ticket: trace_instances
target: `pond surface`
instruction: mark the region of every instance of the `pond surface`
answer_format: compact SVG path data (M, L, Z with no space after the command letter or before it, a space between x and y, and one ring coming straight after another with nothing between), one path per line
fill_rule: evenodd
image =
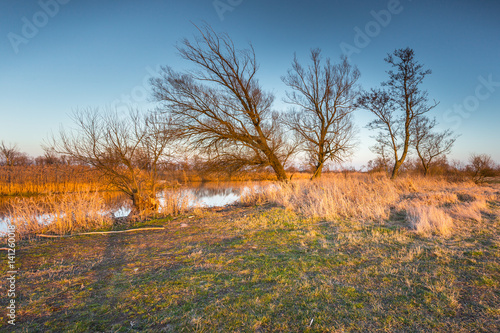
M240 199L242 194L250 190L257 190L263 187L269 186L270 182L222 182L194 183L174 189L164 190L168 194L178 195L186 198L188 207L221 207L237 203ZM116 217L120 217L127 216L131 210L131 203L127 196L117 191L112 193L103 193L107 211L102 213L111 213ZM16 197L3 198L0 202L0 234L6 231L8 220L8 207L16 202ZM160 204L165 201L163 192L159 192L158 197ZM45 213L44 216L40 216L40 220L46 220L47 216Z

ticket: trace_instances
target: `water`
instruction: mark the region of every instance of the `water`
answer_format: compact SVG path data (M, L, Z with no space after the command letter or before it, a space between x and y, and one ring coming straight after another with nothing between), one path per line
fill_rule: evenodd
M213 183L203 183L193 184L175 189L167 190L168 193L188 198L188 207L221 207L237 203L240 199L242 194L252 189L257 190L268 185L270 183L260 182L215 182ZM131 201L124 195L118 192L103 194L107 210L102 214L107 214L111 213L116 217L123 217L128 215L131 211ZM10 198L0 203L0 234L5 233L8 223L7 208L12 199ZM41 215L38 220L42 223L50 223L51 217L50 212L46 214ZM157 197L161 205L165 200L163 192L159 192Z

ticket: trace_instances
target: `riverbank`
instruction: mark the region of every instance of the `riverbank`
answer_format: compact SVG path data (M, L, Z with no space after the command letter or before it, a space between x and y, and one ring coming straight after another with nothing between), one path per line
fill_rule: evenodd
M303 212L297 212L270 203L193 211L177 217L138 223L130 227L163 227L165 230L147 230L121 234L95 235L25 241L18 244L17 259L20 265L17 301L18 307L16 327L17 331L43 332L73 331L130 332L139 331L154 332L231 331L252 332L373 331L494 332L500 324L500 202L491 199L481 210L481 219L454 219L454 230L445 237L438 232L420 233L413 230L406 216L396 213L384 220L309 217ZM7 329L7 318L4 310L0 315L1 329ZM7 267L1 267L0 272L5 277Z

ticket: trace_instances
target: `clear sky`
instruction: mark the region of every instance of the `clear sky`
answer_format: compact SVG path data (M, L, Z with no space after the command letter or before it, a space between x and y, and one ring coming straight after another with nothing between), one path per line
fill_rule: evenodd
M168 65L180 70L191 67L180 59L175 50L176 43L185 37L191 38L196 31L194 24L209 23L216 31L229 33L239 48L252 42L260 65L259 78L263 86L276 94L276 110L288 107L282 101L286 88L280 78L290 66L294 51L304 63L311 48L321 47L324 56L336 61L344 51L350 53L350 59L361 71L360 83L366 89L377 86L387 79L385 56L397 48L412 47L418 60L434 72L426 78L424 88L428 89L430 98L441 102L432 112L443 128L452 127L460 136L450 157L465 161L471 152L487 153L500 163L500 1L430 0L351 1L345 0L277 1L225 0L143 1L121 0L52 0L30 1L1 0L0 6L0 140L18 144L21 150L35 156L43 153L40 145L51 131L57 132L60 125L71 126L69 115L74 108L90 106L122 106L127 102L142 108L150 108L148 79L157 71L159 65ZM374 157L368 148L373 142L365 125L372 118L366 111L355 112L356 123L360 128L359 147L352 163L358 167Z

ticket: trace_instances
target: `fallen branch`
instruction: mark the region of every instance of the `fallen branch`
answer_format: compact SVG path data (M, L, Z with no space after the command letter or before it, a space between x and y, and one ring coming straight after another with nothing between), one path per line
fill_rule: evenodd
M165 228L163 227L153 227L149 228L144 228L132 229L117 231L94 232L88 232L75 234L65 235L52 235L40 234L36 235L37 237L52 238L59 238L77 236L85 235L102 234L107 234L122 233L138 231L151 230L165 230Z

